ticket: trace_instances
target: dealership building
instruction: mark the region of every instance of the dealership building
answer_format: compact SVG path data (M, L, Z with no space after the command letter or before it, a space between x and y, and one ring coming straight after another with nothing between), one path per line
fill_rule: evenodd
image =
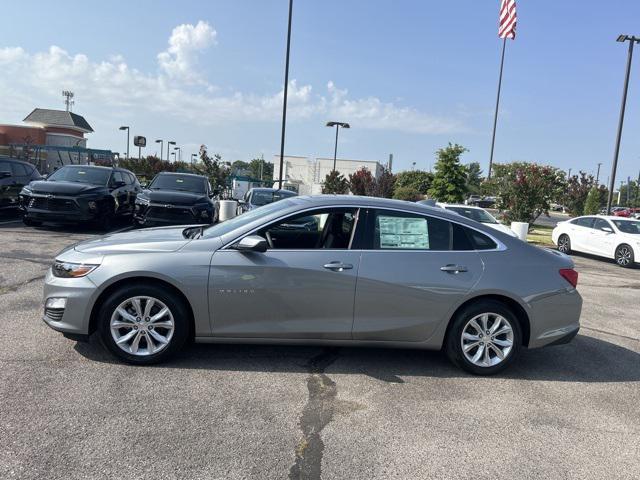
M313 158L301 156L283 156L283 181L286 187L294 189L301 195L312 195L322 193L322 184L327 175L333 170L334 158ZM370 160L336 159L336 170L346 178L350 175L363 168L368 169L374 178L378 178L384 167L379 161ZM274 167L273 179L276 183L280 177L280 155L274 155Z
M41 173L49 173L60 166L70 164L86 164L99 159L113 159L113 152L105 150L88 149L86 135L94 131L84 117L70 111L35 108L23 121L23 125L0 124L0 154L27 160L35 164Z

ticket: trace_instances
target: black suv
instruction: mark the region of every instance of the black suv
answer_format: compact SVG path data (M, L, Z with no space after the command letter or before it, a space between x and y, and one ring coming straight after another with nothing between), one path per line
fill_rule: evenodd
M146 188L137 196L135 205L134 222L137 226L192 224L208 224L215 223L218 218L218 204L213 199L214 194L207 177L193 174L163 172L156 175Z
M55 171L45 181L35 181L24 187L20 194L20 203L24 213L23 220L26 225L37 226L44 222L61 223L76 223L91 222L106 230L110 228L115 217L132 216L136 195L142 189L134 174L127 170L119 168L75 165L67 165Z
M23 187L34 180L39 180L42 178L35 167L30 163L4 156L0 156L0 212L7 210L17 209L19 206L19 194Z

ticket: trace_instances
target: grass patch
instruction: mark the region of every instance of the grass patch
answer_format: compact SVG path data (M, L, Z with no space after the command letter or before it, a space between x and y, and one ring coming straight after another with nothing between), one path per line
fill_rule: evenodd
M551 238L551 234L554 227L534 225L527 235L527 241L530 243L542 246L555 246Z

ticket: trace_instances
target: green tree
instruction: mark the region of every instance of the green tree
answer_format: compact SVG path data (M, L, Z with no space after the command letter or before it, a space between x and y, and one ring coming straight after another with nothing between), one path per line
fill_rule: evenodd
M264 161L264 159L260 158L254 158L249 162L248 167L252 178L266 180L272 180L274 167L273 163Z
M588 175L580 170L579 175L574 175L569 178L567 182L567 192L566 192L564 204L571 216L579 216L583 214L587 197L590 191L595 184L595 180L593 175Z
M322 188L322 194L344 194L348 193L349 189L349 181L342 175L336 170L332 170L325 178Z
M353 195L368 196L372 196L375 192L376 181L369 169L363 167L349 176L349 189Z
M416 188L409 186L398 187L396 186L393 197L395 199L408 201L415 202L423 198L423 196Z
M541 166L534 163L514 162L509 164L494 164L491 179L484 183L487 192L497 196L497 208L504 213L504 218L510 222L517 221L532 224L543 213L548 213L552 201L560 196L567 189L563 171L551 166Z
M404 171L396 174L396 180L395 184L396 188L411 188L423 195L427 194L433 180L433 175L431 172L420 170L412 170L410 171Z
M472 162L467 165L466 180L467 189L468 193L473 194L479 194L481 190L482 178L482 171L479 162Z
M597 187L593 186L589 191L585 202L583 214L586 215L594 215L598 213L601 207L601 191Z
M220 191L225 188L228 175L230 170L223 165L221 154L214 154L213 158L209 156L206 145L201 145L200 150L200 162L193 167L196 173L207 176L214 190Z
M460 162L460 156L468 150L461 145L449 143L447 147L440 149L436 152L438 160L435 166L435 172L431 186L428 191L429 196L436 199L441 202L454 203L458 203L462 202L467 192L467 177L466 168Z
M387 198L392 198L394 193L396 177L389 169L384 167L381 173L376 180L374 192L374 196L378 197Z

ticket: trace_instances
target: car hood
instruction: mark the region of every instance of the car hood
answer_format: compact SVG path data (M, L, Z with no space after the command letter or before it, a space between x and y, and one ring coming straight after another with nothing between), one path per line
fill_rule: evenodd
M199 193L187 192L171 190L151 190L145 189L139 196L143 198L147 198L150 202L175 205L189 206L201 203L210 202L210 199L206 195Z
M105 193L108 191L106 186L102 186L90 184L71 182L38 181L34 181L29 184L28 188L32 193L41 194L77 195L91 193Z
M184 229L189 227L182 226L178 227L172 226L167 227L150 228L106 235L98 238L81 242L75 245L74 249L79 252L100 255L105 255L115 253L172 252L178 250L191 241L183 235Z

